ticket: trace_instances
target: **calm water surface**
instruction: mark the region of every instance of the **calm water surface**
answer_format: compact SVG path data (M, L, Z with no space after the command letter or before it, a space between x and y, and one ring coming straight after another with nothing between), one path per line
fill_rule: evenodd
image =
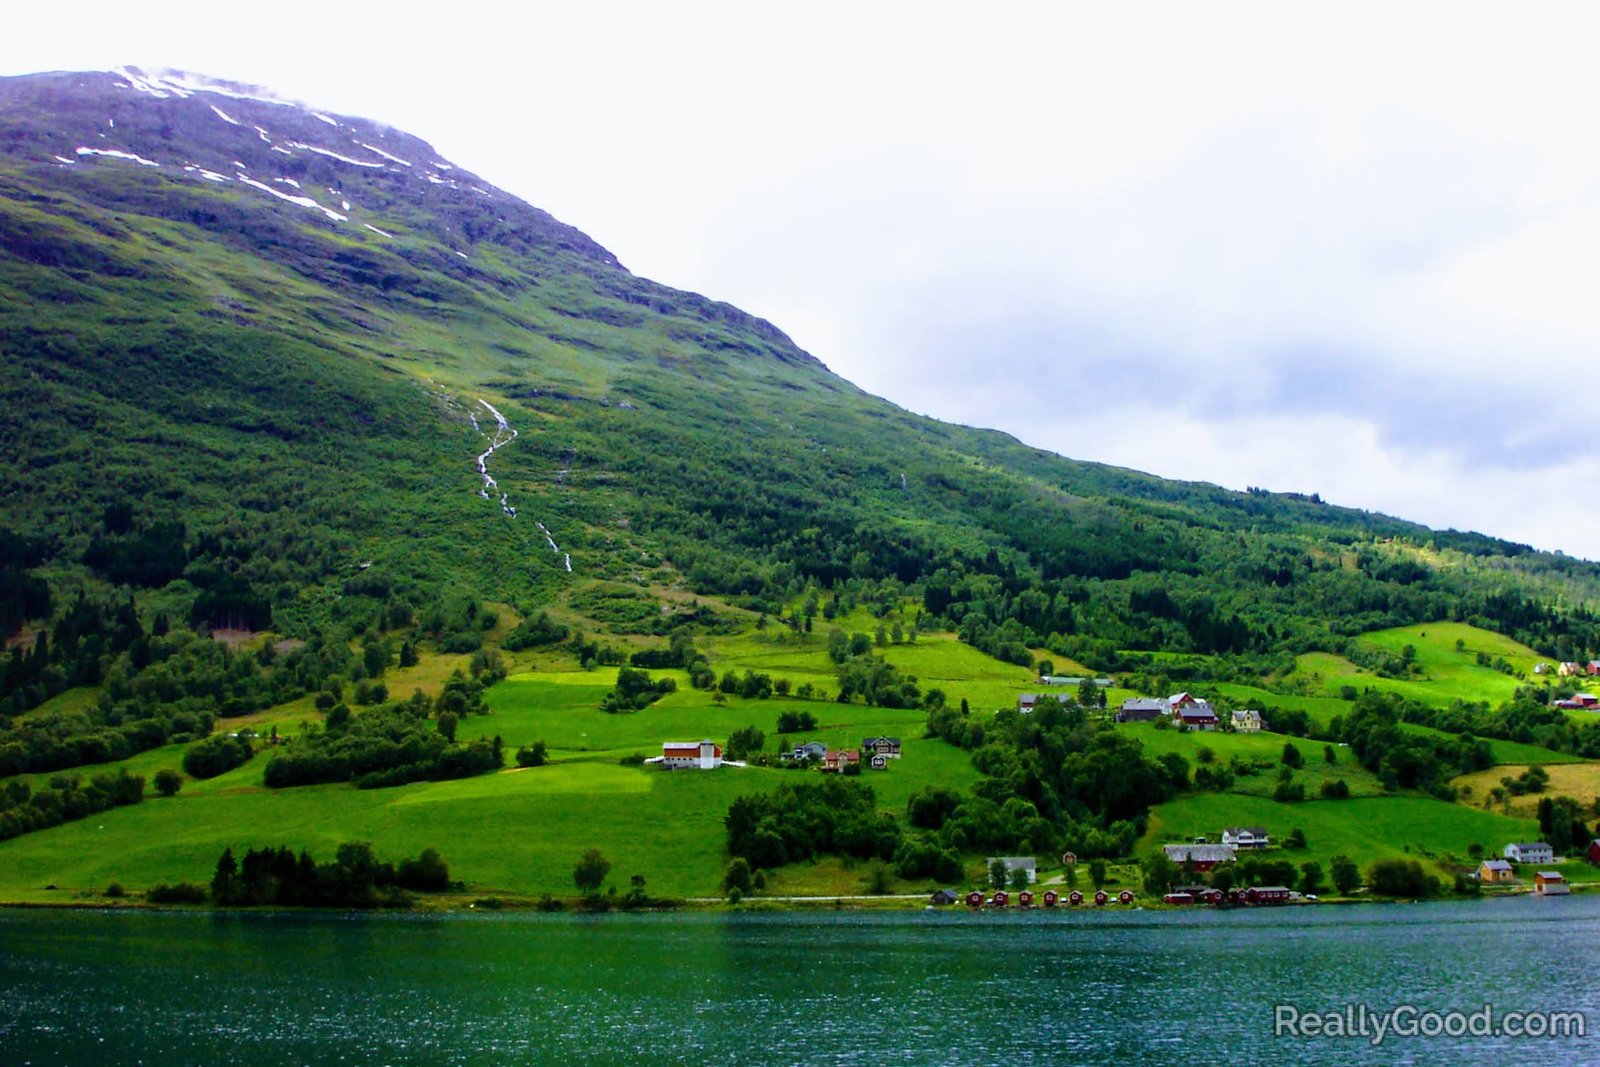
M1127 1063L1455 1063L1600 1063L1600 896L1416 905L1173 913L1082 911L995 915L944 912L719 915L398 917L319 914L120 913L0 910L0 1064L439 1064L625 1062L1003 1064ZM1579 1038L1389 1037L1376 1047L1367 1039L1273 1037L1276 1004L1322 1013L1362 1004L1375 1013L1409 1005L1444 1011L1579 1011L1591 1036Z

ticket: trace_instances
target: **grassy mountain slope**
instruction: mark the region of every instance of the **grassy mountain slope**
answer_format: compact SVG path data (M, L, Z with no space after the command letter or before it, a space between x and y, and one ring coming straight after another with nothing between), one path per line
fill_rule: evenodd
M878 649L891 663L985 712L1010 704L1040 658L1117 676L1130 691L1206 685L1213 696L1306 711L1320 724L1350 711L1348 687L1394 691L1440 708L1455 700L1507 701L1530 682L1533 659L1600 656L1600 567L1473 534L1438 531L1293 495L1233 492L1052 456L999 433L925 420L854 388L771 325L727 305L635 277L584 234L486 184L409 134L268 99L258 91L127 72L0 79L0 579L0 619L8 645L0 751L29 724L83 734L160 718L171 744L90 766L172 767L214 723L293 735L322 728L316 696L385 682L390 693L440 695L451 671L540 611L626 652L660 645L675 628L693 632L718 671L754 669L836 690L825 632L897 622L922 640ZM555 767L371 791L329 784L268 791L261 758L179 795L1 843L0 894L28 896L46 879L75 886L197 876L239 827L299 846L369 836L391 854L449 840L474 884L529 893L564 889L575 849L597 839L670 893L712 892L724 854L719 825L734 791L774 789L785 773L755 767L740 779L651 778L616 761L672 735L723 737L744 724L774 732L782 701L715 701L687 685L645 714L620 718L595 711L609 673L572 674L595 655L567 647L505 658L542 673L488 689L489 717L463 716L460 734L551 744ZM930 738L878 785L882 810L900 813L914 787L977 780L965 751ZM803 702L831 744L879 731L918 737L924 711ZM1183 806L1228 803L1208 795L1173 800L1152 825L1189 830ZM792 882L832 890L855 879L827 865ZM1193 757L1194 738L1147 736L1148 750ZM1371 773L1350 782L1362 803L1395 800ZM196 638L247 630L240 655ZM1251 781L1221 796L1274 805ZM92 852L84 839L103 823L116 845ZM1401 855L1412 839L1393 837L1368 852ZM1503 813L1469 833L1523 827ZM392 667L400 643L421 656L415 666Z

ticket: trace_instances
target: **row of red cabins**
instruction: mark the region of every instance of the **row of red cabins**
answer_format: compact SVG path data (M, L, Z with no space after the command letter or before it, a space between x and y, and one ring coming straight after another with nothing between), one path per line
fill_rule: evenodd
M1163 900L1167 904L1180 905L1203 904L1213 906L1221 906L1226 904L1261 905L1287 904L1291 898L1291 889L1279 886L1263 886L1243 889L1223 890L1207 887L1197 887L1177 889L1164 895Z
M1071 906L1081 905L1086 898L1077 890L1070 891L1064 898L1051 889L1037 895L1029 890L1020 890L1017 895L1017 906L1028 908L1035 906L1036 900L1045 907L1055 907L1063 901ZM974 891L967 894L966 903L970 908L980 908L986 905L998 908L1004 908L1010 905L1010 895L1005 891L998 891L987 900L982 892ZM1104 906L1112 899L1104 890L1097 890L1092 897L1095 906ZM1117 895L1118 902L1125 905L1133 903L1135 894L1125 889Z

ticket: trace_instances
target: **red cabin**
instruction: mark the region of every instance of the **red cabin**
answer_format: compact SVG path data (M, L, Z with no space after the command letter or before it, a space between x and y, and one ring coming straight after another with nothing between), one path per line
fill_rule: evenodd
M1083 897L1082 893L1076 890L1072 890L1069 894L1068 899L1070 905L1075 906L1081 905L1083 901Z
M1109 898L1106 892L1102 890L1097 890L1094 895L1094 902L1096 906L1103 906L1108 902Z
M1118 894L1118 899L1121 904L1126 905L1133 903L1134 899L1134 895L1132 891L1128 890L1123 890Z
M993 906L1000 908L1004 908L1008 905L1009 899L1008 893L1004 891L998 891L993 895L992 902Z
M1048 890L1044 892L1042 899L1045 907L1053 907L1057 906L1059 899L1058 894L1052 890Z
M1188 892L1169 892L1163 896L1163 902L1172 905L1190 905L1196 902L1194 895Z
M1269 886L1248 888L1242 896L1247 904L1257 905L1283 904L1289 901L1291 892L1287 887Z
M984 903L984 895L980 892L974 891L967 894L966 902L969 907L978 908L982 907Z
M1018 895L1018 903L1021 907L1028 908L1033 907L1034 897L1033 892L1026 890L1021 890Z

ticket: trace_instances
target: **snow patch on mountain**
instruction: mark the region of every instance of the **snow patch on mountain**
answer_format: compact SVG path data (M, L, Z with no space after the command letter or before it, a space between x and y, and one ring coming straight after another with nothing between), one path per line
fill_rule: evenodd
M111 69L110 73L125 80L128 88L164 99L171 97L185 99L202 92L237 100L281 106L296 106L294 102L272 95L265 89L218 82L184 72L169 70L147 71L140 68L123 66Z
M372 225L364 223L365 228L378 235L392 239L394 235Z
M338 161L365 168L383 169L386 164L374 162L358 160L340 154L324 148L298 142L289 142L290 147L313 152Z
M355 139L355 143L366 149L395 163L408 167L413 167L412 163L399 157L387 152L382 149L367 143Z
M133 161L145 166L160 167L159 163L134 154L117 150L97 149L79 146L75 151L78 156L103 156Z
M191 164L185 166L184 170L188 173L197 173L205 180L217 182L225 182L230 180L226 176L195 165Z
M273 196L291 203L319 211L333 221L346 221L348 217L320 204L310 197L290 195L277 190L266 184L249 178L241 173L236 176L241 183L246 184L266 192Z

